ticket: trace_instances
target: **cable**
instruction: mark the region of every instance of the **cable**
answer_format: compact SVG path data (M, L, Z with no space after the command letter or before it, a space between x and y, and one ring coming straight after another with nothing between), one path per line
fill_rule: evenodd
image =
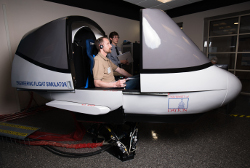
M34 114L40 111L44 111L44 109L46 110L52 108L50 107L44 107L46 106L42 107L42 106L36 108L34 111L32 108L33 111L29 112L30 108L31 109L32 101L34 101L37 105L38 106L38 104L34 98L33 92L31 91L29 92L30 96L30 99L28 104L26 108L25 109L20 111L21 112L17 112L13 114L8 114L0 115L0 120L1 122L8 121L20 118L26 117L26 116Z
M101 149L94 152L84 153L71 153L62 151L50 146L41 146L45 149L53 153L54 154L64 157L78 158L83 157L88 157L96 155L101 153L107 150L113 146L113 143L110 143L112 144L106 146Z
M35 114L41 111L47 111L53 108L49 107L48 107L44 105L42 106L34 108L36 109L32 108L28 109L27 108L24 110L23 111L12 114L8 114L0 115L0 120L1 122L8 121L16 119L25 117L31 115Z
M88 157L96 155L101 153L107 150L116 144L116 141L113 142L109 144L110 145L105 146L99 150L93 152L85 153L71 153L62 151L55 148L51 146L41 146L45 149L53 153L54 154L64 157L77 158L84 157ZM111 133L111 129L107 129L110 131Z

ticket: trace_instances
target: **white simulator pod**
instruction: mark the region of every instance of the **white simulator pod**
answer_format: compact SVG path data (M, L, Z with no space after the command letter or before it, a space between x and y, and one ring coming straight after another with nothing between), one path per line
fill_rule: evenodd
M105 33L99 25L90 19L79 16L69 16L52 21L26 34L21 41L16 51L12 66L12 86L20 90L27 90L34 91L51 101L46 105L75 112L80 120L96 121L114 123L123 123L127 121L137 122L141 121L152 122L176 122L192 121L205 112L219 107L226 104L235 98L241 90L242 85L238 78L231 73L225 70L211 64L209 60L189 38L184 33L168 15L161 10L153 9L142 9L141 16L140 26L141 30L140 75L140 90L130 90L111 88L95 88L93 82L92 70L94 63L94 57L97 53L94 43L96 39L105 35Z

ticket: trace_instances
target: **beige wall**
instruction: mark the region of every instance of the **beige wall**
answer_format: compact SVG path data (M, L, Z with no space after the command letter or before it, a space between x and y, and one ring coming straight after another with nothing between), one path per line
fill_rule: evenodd
M13 113L19 111L20 107L22 109L28 105L30 98L30 93L17 91L11 87L10 78L11 68L11 64L14 54L21 39L25 33L52 20L62 17L72 15L78 15L87 17L93 20L99 24L103 29L108 36L111 31L117 31L120 36L120 40L118 45L121 45L123 40L135 41L139 41L139 22L132 20L115 16L83 9L68 6L40 0L0 0L0 48L0 68L1 66L0 75L1 80L0 85L0 115L2 114ZM33 105L39 104L43 104L46 100L35 94L34 97Z
M1 5L0 12L0 63L0 69L1 67L0 74L0 102L0 114L5 114L10 112L19 110L19 103L15 89L11 87L10 81L10 77L12 57L13 56L10 43L6 15L6 7Z
M199 47L202 52L203 48L203 44L204 24L204 18L205 18L222 15L227 14L234 13L247 10L250 10L250 2L244 2L246 3L242 3L225 7L215 9L197 13L192 14L178 17L172 19L177 23L182 22L183 22L183 31L184 31L186 35L188 35L193 42Z

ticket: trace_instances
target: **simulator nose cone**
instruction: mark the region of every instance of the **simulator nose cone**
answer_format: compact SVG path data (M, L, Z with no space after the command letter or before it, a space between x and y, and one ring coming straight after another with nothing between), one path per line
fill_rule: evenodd
M228 71L227 78L227 94L223 103L223 105L224 105L228 103L233 100L233 99L237 97L237 96L240 92L242 88L242 85L240 81L236 76L229 72Z

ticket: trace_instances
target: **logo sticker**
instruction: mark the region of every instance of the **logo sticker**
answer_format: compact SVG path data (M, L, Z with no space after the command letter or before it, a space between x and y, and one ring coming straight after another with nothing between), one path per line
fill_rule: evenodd
M189 97L188 99L188 97L186 98L169 98L168 101L168 112L187 112L188 108Z
M51 87L55 88L53 87L60 88L64 88L66 87L72 89L72 86L71 81L61 82L49 82L45 81L47 82L43 81L16 81L16 84L20 86L26 86L41 87L50 87L51 89Z

